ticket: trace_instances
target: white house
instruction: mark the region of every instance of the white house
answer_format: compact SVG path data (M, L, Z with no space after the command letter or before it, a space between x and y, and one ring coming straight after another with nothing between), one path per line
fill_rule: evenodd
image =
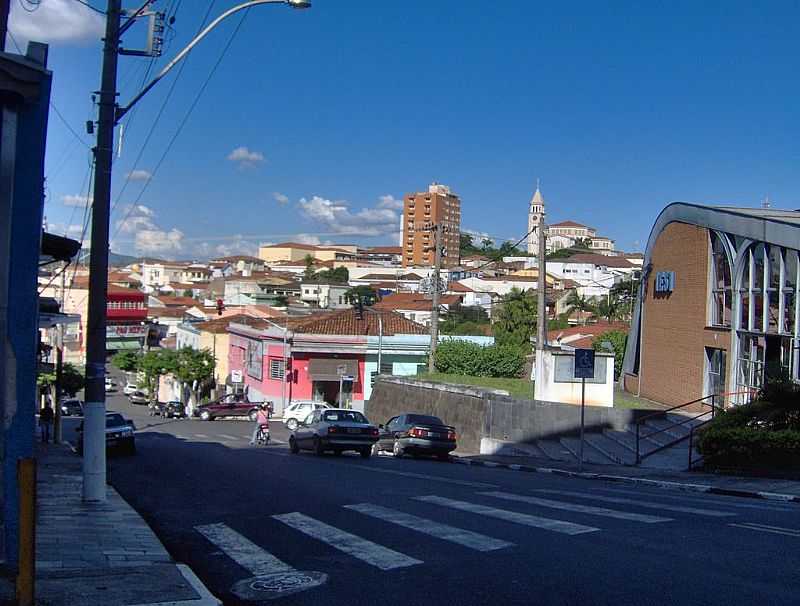
M303 302L322 309L339 309L351 306L345 299L345 294L350 287L348 284L333 283L316 281L305 281L300 284L301 289L301 293L300 297Z

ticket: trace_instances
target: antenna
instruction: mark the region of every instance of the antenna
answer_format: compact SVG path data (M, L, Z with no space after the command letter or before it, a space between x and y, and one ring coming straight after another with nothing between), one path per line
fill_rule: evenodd
M767 209L771 208L771 203L769 199L769 196L767 195L762 202L762 209Z

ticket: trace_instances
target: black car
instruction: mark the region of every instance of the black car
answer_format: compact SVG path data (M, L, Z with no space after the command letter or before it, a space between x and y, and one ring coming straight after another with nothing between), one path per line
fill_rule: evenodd
M290 436L289 441L290 450L294 455L303 450L312 450L315 454L320 455L327 451L331 451L338 455L345 451L353 450L360 453L362 457L367 458L371 455L372 448L378 438L379 430L360 412L347 409L320 409L311 413L297 428Z
M406 413L392 418L384 425L379 426L380 433L379 438L373 449L374 455L381 451L390 451L397 457L401 457L405 454L435 456L443 460L449 460L449 453L456 449L457 445L455 428L444 424L442 420L434 416L410 413Z
M182 418L186 416L185 407L183 403L179 401L170 401L165 403L160 403L160 413L163 418Z
M70 398L61 401L60 406L62 416L83 416L83 405L81 401L74 398Z
M105 433L107 450L117 449L121 452L132 455L136 453L135 438L134 432L135 428L133 421L125 419L120 413L112 412L106 412L106 426ZM79 455L83 455L83 429L84 423L82 421L76 430L78 434L76 449Z

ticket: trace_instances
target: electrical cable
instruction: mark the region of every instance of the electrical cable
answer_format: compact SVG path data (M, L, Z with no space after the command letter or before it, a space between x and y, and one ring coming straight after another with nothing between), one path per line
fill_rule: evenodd
M108 14L106 12L93 6L88 2L84 0L75 0L75 1L100 14L104 15ZM41 0L38 1L41 2Z

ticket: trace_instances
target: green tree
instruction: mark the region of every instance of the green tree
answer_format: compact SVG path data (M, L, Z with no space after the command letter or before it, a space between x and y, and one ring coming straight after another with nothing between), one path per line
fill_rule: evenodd
M454 307L450 309L440 325L440 330L442 334L463 335L487 335L491 334L491 329L489 317L484 309L478 306L466 306L464 307Z
M537 324L537 297L530 292L514 288L502 298L496 313L496 319L493 325L495 340L498 345L510 345L515 346L526 352L530 350L530 338L535 332Z
M139 370L144 374L146 387L147 387L151 402L156 401L158 382L160 377L168 374L175 374L178 367L178 358L176 350L161 349L156 350L151 350L142 356Z
M591 239L587 237L588 238L577 238L573 244L573 248L576 248L585 250L589 250L591 243Z
M593 311L595 317L604 319L610 323L620 320L623 313L623 309L621 304L616 298L609 296L600 299L597 303Z
M135 372L139 370L139 365L141 362L141 355L139 352L127 350L123 350L116 353L111 360L112 365L124 372Z
M183 291L183 295L184 297L193 298L194 296L194 294L192 290L191 289L187 289Z
M592 342L592 348L596 351L608 351L607 343L611 345L615 357L614 362L615 367L614 370L615 381L621 374L627 338L627 334L619 330L610 330L595 336Z
M639 289L640 281L635 279L632 278L615 283L611 288L611 297L618 301L620 308L620 319L628 321L631 319L633 308Z
M594 311L594 305L592 300L588 297L578 294L577 290L573 290L568 297L566 301L567 308L570 315L574 314L574 313L583 314L589 313ZM585 326L586 322L585 314L582 322Z
M304 276L304 280L308 281L314 279L316 273L314 269L315 259L311 254L307 254L304 258L305 267Z
M483 238L481 241L481 251L485 253L488 252L493 251L493 242L491 239L487 238Z
M275 306L280 307L285 307L288 305L289 301L287 296L283 295L278 295L275 299Z
M213 355L208 349L197 350L187 347L177 351L175 366L173 373L178 380L189 388L193 396L195 404L199 399L199 394L204 384L213 377L216 362Z
M62 369L62 381L61 388L64 393L73 396L85 387L85 377L77 367L70 363L64 363ZM37 377L37 385L41 388L49 388L55 384L56 380L56 374L54 370L53 372L39 373Z
M358 304L359 298L364 306L370 306L376 303L379 299L379 295L371 286L365 285L362 285L353 287L344 292L345 301L351 305L355 306Z
M347 268L343 266L341 266L334 269L328 269L321 271L316 274L315 279L342 284L347 284L349 280L349 272Z

